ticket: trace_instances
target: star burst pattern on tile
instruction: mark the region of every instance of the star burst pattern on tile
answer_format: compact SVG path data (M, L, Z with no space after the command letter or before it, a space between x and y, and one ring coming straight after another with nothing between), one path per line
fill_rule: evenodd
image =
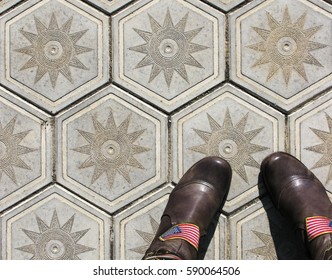
M264 41L247 46L251 49L262 53L261 57L255 62L252 68L266 64L269 64L267 79L268 81L281 69L286 85L288 85L292 71L297 72L304 80L308 82L308 79L304 64L324 67L310 52L327 47L327 45L309 40L322 28L322 25L304 29L307 13L302 14L295 23L292 22L287 5L284 11L282 22L277 21L268 11L266 14L268 20L269 30L258 27L252 27L254 30Z
M252 154L269 149L266 147L251 143L252 140L262 131L264 127L249 131L245 131L245 127L247 123L248 113L234 126L228 108L224 118L223 124L221 125L211 116L207 114L208 119L211 130L211 132L195 129L194 130L196 133L205 143L201 145L190 147L189 149L196 152L201 153L207 156L219 156L227 160L230 164L232 168L245 182L249 183L245 166L249 166L259 168L260 166L258 162L252 157Z
M3 128L0 121L0 181L3 173L7 175L16 185L17 181L14 168L12 167L17 167L22 168L27 170L31 170L30 166L27 165L20 157L20 156L36 151L35 149L20 145L23 139L29 134L30 130L17 133L14 133L14 130L17 117L13 117Z
M249 252L253 253L264 257L264 259L271 260L277 260L277 256L276 253L273 239L271 235L260 232L253 230L252 231L264 244L263 246L259 247L249 250Z
M144 129L128 133L128 129L130 122L130 115L117 127L112 111L110 111L106 125L104 127L93 115L92 119L95 133L84 131L78 129L79 134L90 144L72 149L75 151L90 156L78 167L82 169L90 167L94 167L91 184L93 184L102 174L106 173L108 181L110 187L112 187L115 179L116 173L119 173L129 184L131 181L128 166L141 169L145 169L143 165L134 157L134 155L149 151L152 149L133 144L144 133L146 129Z
M170 87L174 72L177 72L183 79L189 83L188 74L185 65L201 68L203 67L191 54L207 49L208 47L190 42L200 33L203 27L188 31L185 31L185 29L188 17L188 12L175 26L169 11L168 9L162 26L149 14L150 25L153 32L150 32L138 29L134 29L135 31L146 43L141 45L129 48L130 50L145 54L145 56L135 67L139 68L152 65L152 69L150 73L149 84L158 76L162 70L167 84Z
M96 249L82 245L77 242L90 230L87 229L72 233L72 229L75 217L74 215L64 224L60 227L57 211L54 210L50 225L49 227L40 217L36 216L39 232L30 231L26 229L22 229L23 231L34 243L16 249L33 255L30 259L39 260L76 260L80 259L77 255L94 250Z
M332 149L331 151L332 143L332 119L326 112L325 114L326 118L329 130L330 131L325 131L313 128L310 128L311 130L323 143L309 147L307 147L304 149L317 153L322 154L322 157L314 164L313 169L318 168L325 166L329 166L329 170L327 180L328 183L332 178Z
M73 17L69 18L60 29L55 14L53 13L47 28L38 18L34 17L37 34L22 30L19 32L32 44L14 51L25 54L30 56L30 58L21 68L21 70L37 67L36 73L34 81L35 84L43 78L46 73L48 73L53 89L55 87L60 72L69 82L73 83L73 80L70 68L71 67L87 70L89 69L78 59L78 55L92 51L92 49L87 47L81 46L76 44L88 30L78 31L80 32L70 33Z
M149 214L149 219L152 230L152 233L139 230L136 230L137 234L143 239L146 244L142 246L137 247L130 249L131 251L144 255L146 251L149 247L157 232L159 225L159 223L150 215Z

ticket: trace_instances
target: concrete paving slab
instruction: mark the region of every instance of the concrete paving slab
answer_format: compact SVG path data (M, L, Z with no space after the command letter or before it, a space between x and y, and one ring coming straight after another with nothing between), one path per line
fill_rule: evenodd
M302 246L297 241L293 228L285 218L281 216L280 212L275 208L268 197L266 197L261 200L258 200L242 211L231 217L230 216L231 255L231 259L254 260L274 260L281 259L285 260L304 259L308 258Z
M176 114L172 117L173 169L173 179L176 183L184 173L197 161L206 156L220 156L229 162L233 171L231 186L223 211L230 212L259 196L257 185L260 163L266 156L272 152L284 149L285 139L284 130L285 121L283 115L260 102L232 86L226 85Z
M45 184L51 182L52 167L52 120L49 116L31 105L16 97L3 88L0 88L0 187L0 211L12 205L37 190Z
M331 51L330 47L332 42L331 29L331 6L323 1L304 1L300 0L292 1L278 0L276 1L255 1L230 15L230 24L235 28L231 28L231 67L230 76L232 80L245 87L259 97L275 104L283 110L288 111L318 94L331 85L331 75L332 71L331 58Z
M141 1L117 14L112 20L114 42L113 47L113 75L114 81L129 89L135 94L155 104L168 112L172 111L189 100L194 98L216 84L223 81L225 65L225 18L223 14L215 11L209 6L199 1L181 1L160 0L156 1ZM215 38L220 35L220 40Z
M167 153L167 129L166 116L136 99L132 98L125 92L115 87L111 86L99 92L91 98L62 114L57 120L58 154L58 165L57 172L60 182L66 183L68 182L76 187L80 194L101 205L111 213L120 208L154 188L159 186L166 182Z
M233 171L231 188L221 214L213 223L214 234L201 240L199 259L304 259L302 248L296 245L293 233L273 205L260 178L260 164L265 157L274 151L286 151L300 159L322 182L332 195L332 164L330 148L332 123L332 28L332 3L326 0L182 0L4 0L0 1L0 250L2 259L60 258L99 259L140 259L154 235L169 194L189 167L205 156L218 155L229 161ZM73 248L79 252L69 256ZM76 240L69 239L77 233Z
M25 201L17 207L1 215L1 220L2 230L1 234L2 244L2 259L7 259L24 260L28 259L43 260L75 260L84 259L88 260L99 259L110 259L110 235L111 217L58 186L54 185Z
M0 58L5 64L6 71L1 71L0 78L1 82L22 96L41 106L47 111L54 113L98 87L105 83L109 80L109 63L108 20L106 16L79 1L67 1L57 0L55 1L29 1L3 16L0 20L1 32Z
M306 165L318 178L323 184L329 192L332 192L332 174L331 165L332 165L330 144L332 140L332 122L331 118L332 114L332 99L331 101L332 92L330 92L323 97L317 100L316 100L289 116L291 149L292 153Z

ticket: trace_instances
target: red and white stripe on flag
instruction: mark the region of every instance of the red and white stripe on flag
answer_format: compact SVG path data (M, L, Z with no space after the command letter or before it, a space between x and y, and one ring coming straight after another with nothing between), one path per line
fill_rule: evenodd
M311 241L315 238L323 234L332 233L332 220L329 218L321 216L314 216L312 217L307 217L306 220L306 228L309 242L310 241Z
M165 241L175 239L181 239L185 240L195 247L197 251L198 249L200 235L199 228L197 225L186 223L181 223L183 224L178 224L172 227L164 233L159 237L160 240Z

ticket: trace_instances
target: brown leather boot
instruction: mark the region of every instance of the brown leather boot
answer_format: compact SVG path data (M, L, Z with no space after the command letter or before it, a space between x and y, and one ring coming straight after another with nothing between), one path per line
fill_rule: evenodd
M322 184L306 166L293 156L283 152L277 152L270 155L264 159L261 165L261 171L263 180L269 194L276 208L280 210L281 214L289 218L292 223L295 227L301 242L303 241L313 259L332 259L332 205Z
M142 259L181 259L186 260L193 259L197 259L199 242L200 237L205 235L208 227L216 213L222 208L229 190L231 178L231 167L226 161L218 157L206 157L195 164L185 173L177 185L171 193L167 204L161 219L161 223L154 239Z

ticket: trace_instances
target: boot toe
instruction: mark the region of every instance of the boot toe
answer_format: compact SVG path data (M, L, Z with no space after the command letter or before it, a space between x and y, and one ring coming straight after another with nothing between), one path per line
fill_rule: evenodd
M197 246L190 240L172 239L174 240L164 240L164 236L173 226L184 225L193 228L193 225L199 231L191 234L200 237L206 234L208 227L212 221L218 210L220 210L226 199L229 190L231 178L231 167L227 162L219 157L206 157L194 164L182 177L177 185L170 194L168 202L162 215L160 224L154 239L147 251L146 255L155 255L159 252L169 252L183 259L195 259L197 256ZM161 234L163 237L160 241Z
M272 154L263 160L261 167L261 171L264 183L272 200L281 213L289 219L295 227L299 235L300 240L306 245L313 259L330 259L332 255L331 244L332 236L328 230L330 226L325 224L322 230L322 221L329 221L332 217L332 205L322 184L304 164L294 157L286 153L279 152Z
M232 172L229 163L221 158L214 156L210 156L202 159L192 166L182 177L178 184L170 195L169 201L164 213L172 217L172 222L191 222L198 225L204 233L214 213L221 210L229 191Z
M228 162L221 158L216 156L210 156L202 159L195 164L183 175L176 188L178 190L189 184L194 182L206 184L213 188L217 191L217 195L222 198L227 195L229 189L232 172L231 167Z
M281 194L290 183L291 182L301 178L314 179L315 177L306 167L303 163L291 155L284 152L275 152L270 155L264 159L261 165L261 171L263 179L265 186L273 201L278 206Z
M330 215L331 204L329 200L324 187L311 171L300 161L291 155L283 152L276 152L264 159L261 166L261 170L264 183L270 196L276 207L280 210L282 214L288 216L294 224L303 223L305 217L319 215Z

